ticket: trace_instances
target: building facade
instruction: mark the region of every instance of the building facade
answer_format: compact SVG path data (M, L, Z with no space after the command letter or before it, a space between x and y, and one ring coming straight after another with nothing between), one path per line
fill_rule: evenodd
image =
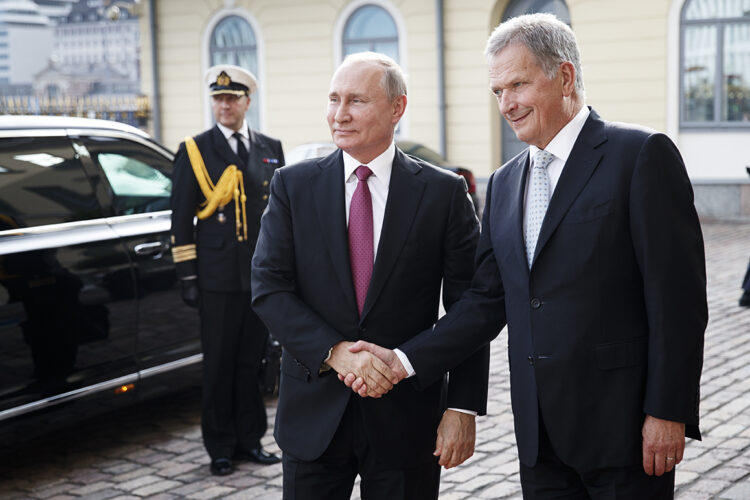
M46 65L53 43L53 30L52 25L48 17L41 13L39 7L30 0L0 0L0 85L9 87L7 92L16 93L21 89L26 89L33 81L34 74Z
M667 133L679 146L696 189L696 202L703 215L730 218L750 216L750 183L744 166L750 165L750 0L420 0L159 0L154 6L143 0L140 31L147 34L153 12L154 37L143 38L142 89L149 94L156 92L161 125L157 135L173 149L185 136L209 127L212 121L203 75L208 67L220 61L241 64L255 72L260 84L249 119L258 129L281 138L287 150L302 143L330 140L325 119L328 86L332 72L348 52L376 49L397 59L409 76L408 110L398 134L442 151L451 162L471 168L479 179L485 178L520 147L503 123L488 87L486 62L482 53L489 32L503 19L530 11L552 12L573 26L581 48L587 100L605 119L638 123ZM156 82L149 67L159 67Z

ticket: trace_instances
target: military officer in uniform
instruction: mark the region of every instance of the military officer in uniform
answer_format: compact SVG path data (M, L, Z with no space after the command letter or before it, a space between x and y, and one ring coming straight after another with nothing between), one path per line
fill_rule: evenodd
M206 75L216 126L180 144L174 163L172 198L172 253L182 285L182 298L188 305L199 308L203 354L202 436L211 461L211 471L215 476L233 473L233 460L246 460L262 464L278 463L279 457L263 450L259 441L267 429L266 411L258 382L258 373L268 331L251 308L251 261L260 227L260 217L267 204L270 180L275 169L285 164L281 142L250 129L244 118L258 83L251 73L237 66L217 65L207 71Z

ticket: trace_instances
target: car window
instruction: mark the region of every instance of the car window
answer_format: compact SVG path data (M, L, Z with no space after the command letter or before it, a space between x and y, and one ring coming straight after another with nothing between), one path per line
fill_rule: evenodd
M92 187L67 137L14 137L12 138L0 138L0 230L68 222L101 217L101 211L94 195Z
M105 175L112 191L115 211L118 215L136 214L169 209L169 200L173 183L169 176L171 169L171 161L148 147L123 139L103 137L90 137L85 140L86 148L93 161L98 163Z

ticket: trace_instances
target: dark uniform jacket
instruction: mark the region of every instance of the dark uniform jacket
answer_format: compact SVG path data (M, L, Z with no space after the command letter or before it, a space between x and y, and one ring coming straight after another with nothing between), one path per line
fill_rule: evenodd
M238 242L236 231L235 204L233 200L206 220L198 219L196 228L193 223L197 208L205 199L196 179L184 143L180 144L174 163L172 199L172 226L171 231L175 248L196 243L197 258L177 263L177 271L180 278L198 275L200 289L217 292L250 291L251 260L260 227L260 218L268 202L269 184L275 169L284 165L284 155L280 141L250 129L249 167L245 165L234 152L218 127L214 126L194 138L203 158L207 170L215 185L228 165L234 164L242 171L247 199L246 206L247 222L247 241ZM220 212L224 215L225 221L220 223Z

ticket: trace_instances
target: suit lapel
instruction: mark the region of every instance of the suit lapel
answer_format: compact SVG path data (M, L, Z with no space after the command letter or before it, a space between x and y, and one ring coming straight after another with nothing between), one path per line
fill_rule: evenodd
M591 113L577 139L565 165L548 207L540 232L535 251L535 260L564 217L568 210L588 181L600 162L602 155L596 148L607 139L604 127L604 123L592 109Z
M516 235L513 239L514 252L518 257L521 267L528 270L523 227L524 215L524 204L527 178L529 166L529 159L528 148L511 160L504 168L511 169L508 179L508 187L509 193L512 197L509 201L510 210L505 210L503 204L501 210L492 212L493 219L503 222L498 226L510 228L507 235Z
M350 264L345 209L343 153L339 150L318 161L310 178L312 194L319 224L320 235L329 251L332 261L336 276L352 308L356 311L357 307L352 278Z
M425 189L425 183L416 176L421 171L421 167L404 155L401 151L397 149L392 169L382 229L372 276L361 318L364 319L376 301L397 260L403 246L406 241L413 223Z

